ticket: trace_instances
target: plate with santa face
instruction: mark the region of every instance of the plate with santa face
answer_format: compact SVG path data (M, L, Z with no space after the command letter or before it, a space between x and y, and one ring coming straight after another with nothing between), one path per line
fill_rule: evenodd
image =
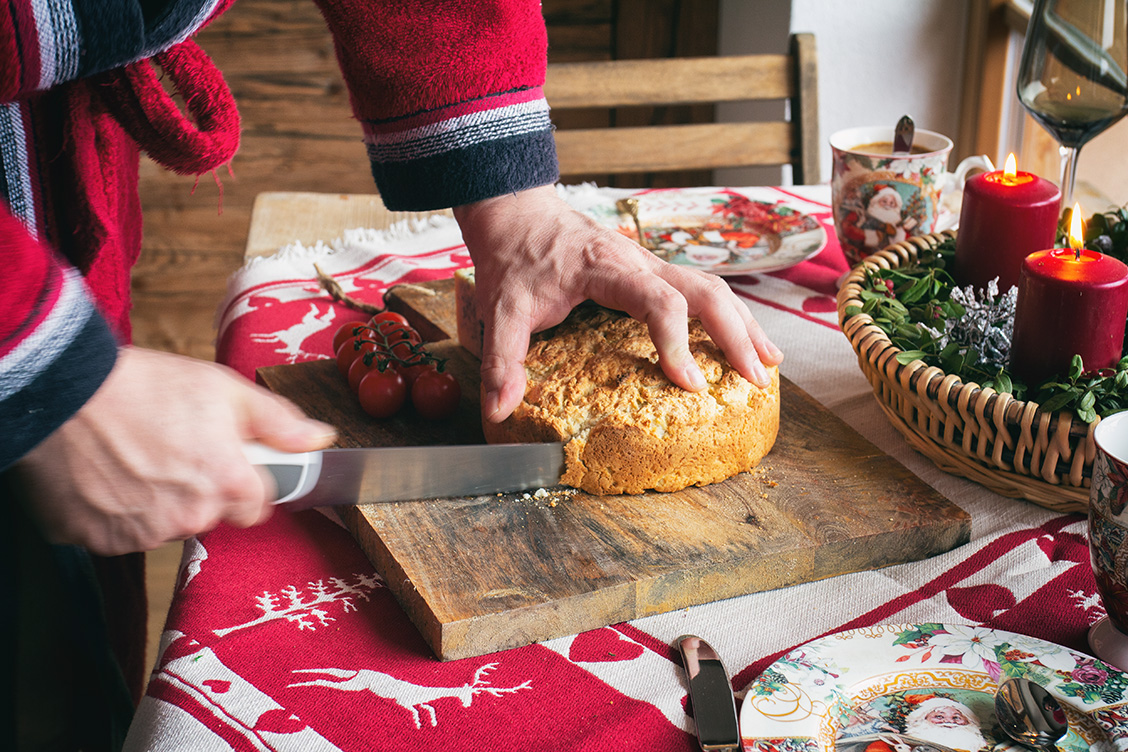
M740 730L746 752L933 752L937 745L968 752L1012 746L997 723L992 706L999 682L1011 676L1024 676L1046 687L1062 704L1071 730L1058 747L1061 752L1128 752L1128 675L1094 658L1036 638L978 627L938 623L888 625L837 633L797 647L769 667L747 688L740 711Z
M638 217L645 246L667 261L724 276L775 271L791 267L818 254L827 243L827 232L816 219L774 195L768 200L760 200L731 189L681 189L636 194ZM603 205L588 212L598 219L637 241L639 232L628 210L618 203L614 206Z

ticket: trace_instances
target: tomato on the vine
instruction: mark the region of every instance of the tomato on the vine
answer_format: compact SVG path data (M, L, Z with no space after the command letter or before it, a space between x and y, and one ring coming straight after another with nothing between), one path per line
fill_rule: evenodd
M448 372L433 369L420 372L411 387L411 401L417 412L424 418L435 419L448 417L454 413L457 408L461 395L461 388L457 380Z
M413 386L417 378L422 372L436 369L436 364L424 361L420 358L416 358L415 360L399 367L399 369L405 380L409 388Z
M393 342L390 346L389 351L395 360L403 361L406 364L414 360L420 359L420 354L417 350L419 343L412 342L408 340L400 340Z
M355 360L359 357L361 353L355 346L353 339L348 339L339 346L335 353L338 370L342 376L347 378L350 368Z
M409 322L403 315L390 311L383 311L372 316L369 320L369 324L374 327L379 327L385 323L392 323L398 326L409 327Z
M359 381L358 397L363 411L376 418L386 418L396 413L406 401L407 389L403 377L395 368L390 367L383 371L371 370Z
M447 417L456 411L461 397L461 387L451 374L439 371L444 361L422 347L422 337L401 314L385 310L371 317L367 322L346 322L334 333L335 351L338 368L358 398L365 412L376 418L387 418L400 410L409 397L419 416L431 419Z
M332 349L333 353L337 353L342 343L347 340L351 340L355 337L354 330L358 327L366 325L366 321L355 320L343 323L334 333ZM366 331L362 328L360 334L362 334Z
M350 388L353 392L357 392L361 379L370 372L379 368L379 364L381 359L378 355L372 358L370 363L366 363L362 352L361 356L355 359L349 369L347 376L347 380Z
M377 339L381 339L387 342L389 346L402 341L412 344L419 344L423 341L421 335L414 329L409 326L404 326L386 323L379 326L379 335L376 335Z

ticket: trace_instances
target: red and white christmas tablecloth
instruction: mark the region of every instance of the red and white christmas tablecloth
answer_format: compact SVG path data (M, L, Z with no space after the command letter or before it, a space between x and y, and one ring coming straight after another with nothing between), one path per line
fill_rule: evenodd
M472 659L440 662L433 655L348 532L321 512L277 513L267 524L244 531L223 527L188 543L153 675L129 735L127 749L258 750L656 750L696 750L692 719L686 714L686 688L671 642L684 633L699 634L719 649L739 690L788 649L830 632L889 623L948 623L984 626L1022 633L1087 652L1086 631L1103 614L1090 569L1084 519L998 496L973 483L945 474L910 449L884 418L835 319L836 280L848 269L831 226L828 187L734 189L757 201L785 201L825 226L829 243L816 257L783 271L726 278L786 355L781 372L973 516L971 543L933 559L698 606ZM256 367L328 357L332 333L352 312L331 302L317 286L311 260L342 282L351 295L375 302L393 284L442 278L470 262L453 220L440 219L382 232L358 230L325 245L288 247L272 258L254 261L235 275L218 317L218 358L251 378ZM612 204L624 191L566 191L571 200Z

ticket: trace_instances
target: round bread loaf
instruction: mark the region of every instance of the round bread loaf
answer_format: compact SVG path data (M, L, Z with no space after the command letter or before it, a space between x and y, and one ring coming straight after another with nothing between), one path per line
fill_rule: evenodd
M487 440L492 443L564 441L567 470L562 482L593 494L639 494L649 490L671 491L718 482L755 467L774 444L779 424L779 370L771 367L772 385L762 390L735 372L696 319L689 320L690 349L710 386L701 392L688 392L672 384L659 367L656 351L644 325L622 314L593 306L581 306L562 324L534 337L525 364L528 380L524 400L505 422L483 424Z

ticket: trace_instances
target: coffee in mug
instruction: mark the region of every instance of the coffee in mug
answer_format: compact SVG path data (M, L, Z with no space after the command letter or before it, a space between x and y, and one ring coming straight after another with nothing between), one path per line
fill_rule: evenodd
M895 154L893 142L885 141L857 145L851 149L851 151L879 155L891 155ZM928 149L915 143L913 143L908 152L902 152L909 154L921 154L928 153Z

